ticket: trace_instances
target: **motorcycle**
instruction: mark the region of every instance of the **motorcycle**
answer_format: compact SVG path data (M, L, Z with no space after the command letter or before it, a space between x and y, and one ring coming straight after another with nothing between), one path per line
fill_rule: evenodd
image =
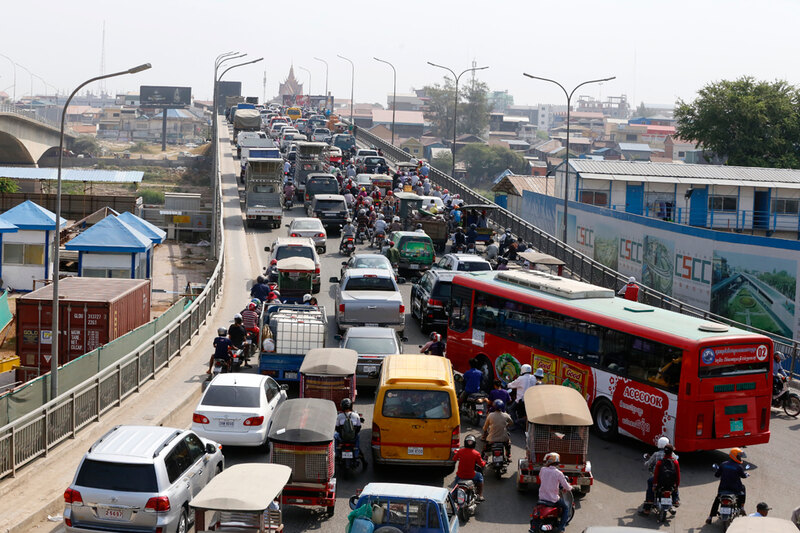
M673 517L676 513L673 498L674 487L654 487L654 498L653 509L659 522L664 523L667 519L667 512Z
M369 247L375 247L381 249L385 241L385 236L386 238L385 232L376 232L373 239L372 238L372 243Z
M734 518L743 515L743 510L739 505L739 500L737 494L730 492L722 492L717 495L719 502L718 515L724 531L727 530ZM715 472L720 468L717 464L713 464L712 467ZM743 467L748 471L751 465L747 464ZM749 473L746 473L746 477L749 477Z
M231 361L230 359L230 371L235 372L239 371L244 363L243 351L242 347L238 349L232 349L230 352Z
M488 456L487 461L488 465L494 472L498 480L501 479L502 475L506 473L508 464L510 464L510 458L506 456L506 449L504 443L500 442L495 442L488 445Z
M219 359L215 358L212 368L211 379L222 373L228 372L228 364L227 360L223 359Z
M356 453L355 443L351 442L340 442L336 453L338 464L348 472L355 472L360 469L363 472L366 467L366 462L363 455L360 450Z
M530 531L537 533L547 531L552 531L558 529L561 517L561 509L555 505L539 500L536 504L531 515L530 527ZM562 494L567 506L568 517L567 524L573 519L575 510L574 499L571 490Z
M772 407L782 408L788 416L795 418L800 414L800 395L799 395L791 390L788 385L788 377L784 375L778 376L776 374L776 378L780 379L782 387L781 391L776 394L773 394L772 401Z
M286 195L284 198L284 209L289 210L293 209L293 195Z
M457 514L460 520L466 522L472 516L474 516L478 503L473 480L460 479L455 483L451 489L451 495L457 507ZM476 471L482 471L481 467L476 465Z
M248 331L244 343L243 351L244 355L244 363L247 364L250 358L255 354L257 346L257 337L255 333L251 331Z
M486 415L486 404L480 400L487 398L487 395L483 392L477 392L469 395L463 402L461 406L461 411L465 419L466 419L475 426L479 426L481 418Z
M339 252L343 255L350 256L355 250L355 242L353 236L349 236L343 238L340 244Z
M368 238L368 230L366 226L364 225L359 225L357 228L356 235L356 239L360 242L358 243L363 244Z

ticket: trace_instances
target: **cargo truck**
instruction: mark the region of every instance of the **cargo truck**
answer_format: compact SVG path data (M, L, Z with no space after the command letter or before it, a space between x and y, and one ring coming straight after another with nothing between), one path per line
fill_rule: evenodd
M240 104L238 105L233 121L234 126L233 135L234 142L236 142L239 132L244 131L259 131L261 127L261 117L259 111L255 109L242 109Z
M281 225L282 213L281 201L283 170L283 160L279 158L260 158L250 157L247 162L245 174L245 226L250 227L258 225L263 225L278 229Z
M294 175L294 182L298 199L304 199L306 179L310 174L324 172L327 166L326 155L327 144L323 142L298 142L295 168Z

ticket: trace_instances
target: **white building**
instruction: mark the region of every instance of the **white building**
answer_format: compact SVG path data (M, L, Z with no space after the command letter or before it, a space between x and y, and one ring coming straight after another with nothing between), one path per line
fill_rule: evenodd
M2 278L4 287L22 291L32 291L36 281L44 282L52 277L52 264L51 251L56 233L55 214L29 200L20 204L0 215L0 220L16 227L18 231L4 235L2 239ZM64 226L67 222L62 217L60 227Z

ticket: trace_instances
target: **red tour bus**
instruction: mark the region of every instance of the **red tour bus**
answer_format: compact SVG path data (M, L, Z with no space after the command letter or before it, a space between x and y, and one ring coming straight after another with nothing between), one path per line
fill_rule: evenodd
M467 371L470 358L477 357L485 374L509 382L517 376L522 363L543 368L546 382L570 386L581 392L590 406L596 430L607 439L620 433L654 445L660 436L667 436L680 451L708 450L768 442L772 386L772 340L765 336L619 298L609 289L535 271L507 270L455 276L451 295L452 311L448 328L447 353L457 371Z

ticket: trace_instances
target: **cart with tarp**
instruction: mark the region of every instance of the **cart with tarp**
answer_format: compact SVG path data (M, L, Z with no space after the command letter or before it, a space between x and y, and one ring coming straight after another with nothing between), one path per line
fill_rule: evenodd
M538 252L520 252L516 255L522 260L528 262L528 269L541 270L545 270L558 275L563 276L563 270L564 262L550 255Z
M310 350L306 355L300 368L300 398L319 398L333 401L338 410L342 399L347 398L355 402L356 392L356 370L358 358L357 352L351 349L339 348L323 348Z
M277 281L277 286L283 301L290 304L302 303L304 294L312 294L313 284L313 277L315 273L315 264L313 260L308 258L295 256L279 260L276 265Z

